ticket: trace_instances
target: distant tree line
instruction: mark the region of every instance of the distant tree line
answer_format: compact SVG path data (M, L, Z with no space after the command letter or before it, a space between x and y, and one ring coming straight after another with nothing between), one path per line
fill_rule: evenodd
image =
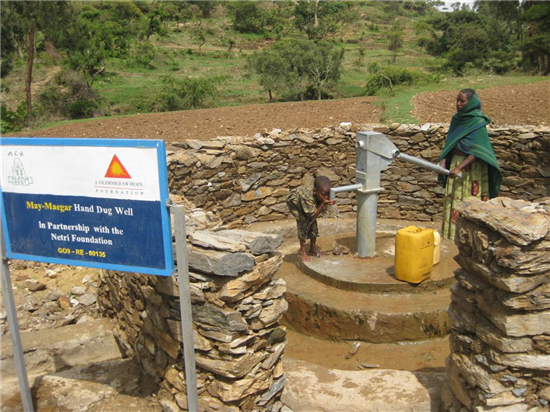
M518 67L528 72L546 75L550 72L550 2L537 0L511 1L499 1L476 1L473 11L467 8L457 9L451 13L439 13L417 24L416 29L419 36L417 43L419 47L434 55L444 57L447 61L446 66L461 75L465 69L476 67L480 69L488 69L499 75Z

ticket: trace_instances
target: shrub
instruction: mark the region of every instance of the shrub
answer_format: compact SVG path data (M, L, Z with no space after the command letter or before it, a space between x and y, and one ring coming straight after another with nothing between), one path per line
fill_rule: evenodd
M155 59L156 51L155 47L151 44L146 42L147 43L140 43L136 46L132 48L127 59L126 64L129 67L134 67L153 68L152 62Z
M389 91L392 95L394 91L393 88L398 85L416 85L439 81L439 77L424 72L419 70L411 69L407 69L402 67L387 65L389 66L380 66L376 63L371 63L369 66L369 71L371 74L367 79L365 87L365 94L368 96L378 95L385 91Z
M133 104L137 110L141 111L156 112L162 112L193 109L208 107L212 107L215 103L219 95L217 86L220 82L218 78L210 79L206 79L184 78L178 79L171 76L166 76L161 79L162 86L155 92L148 91L139 98L134 100Z
M60 73L50 82L40 94L38 100L38 105L42 112L43 116L63 118L78 119L93 117L97 115L100 111L100 99L98 93L94 90L88 87L85 79L83 75L73 70L68 70Z
M1 133L8 133L18 131L24 128L26 124L27 112L27 105L25 100L18 105L17 109L13 110L8 109L6 105L2 103L0 107L0 129Z

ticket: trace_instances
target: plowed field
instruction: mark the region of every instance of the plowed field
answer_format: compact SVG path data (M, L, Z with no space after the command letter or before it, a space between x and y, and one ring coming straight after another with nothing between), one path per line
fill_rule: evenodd
M25 133L18 133L19 136L125 138L164 139L168 144L189 139L208 140L218 136L246 136L276 128L286 130L297 128L319 128L336 125L342 122L364 123L379 123L382 115L382 109L372 104L377 98L365 97L335 100L281 103L183 111L167 113L138 115L114 118L106 118L57 126ZM478 90L482 101L482 110L499 125L550 125L550 82L522 85L508 85ZM421 123L434 122L448 123L455 112L456 91L438 91L416 95L413 99L413 114Z

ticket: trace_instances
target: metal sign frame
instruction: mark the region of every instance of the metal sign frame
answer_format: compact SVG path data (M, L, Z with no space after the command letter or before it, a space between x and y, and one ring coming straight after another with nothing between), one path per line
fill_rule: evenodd
M0 154L8 146L65 146L155 148L157 153L159 193L159 209L161 217L164 261L166 267L162 270L145 267L94 262L22 253L14 253L10 248L8 224L2 188L0 184L0 251L2 261L0 268L2 291L8 319L16 370L20 387L22 403L25 412L34 412L34 407L30 391L11 284L8 263L8 258L45 262L142 273L163 276L170 276L175 272L170 217L168 209L169 201L165 142L158 140L123 140L101 139L70 139L50 138L46 139L32 138L0 138ZM174 213L176 232L176 245L182 333L184 358L187 381L187 391L189 410L194 412L199 410L196 376L196 367L193 336L193 329L185 225L185 210L183 206L172 206ZM25 174L21 173L18 178L26 179Z
M158 261L162 260L164 267L135 266L127 264L100 262L95 255L94 259L86 260L86 257L76 259L69 256L65 257L55 256L43 256L39 254L23 253L12 250L4 197L5 189L0 186L0 205L4 227L4 236L7 250L6 254L9 258L42 262L71 265L149 274L164 276L170 276L174 271L172 244L172 236L170 228L170 217L166 205L169 199L165 142L161 140L98 139L46 138L0 138L0 149L3 153L11 147L62 147L115 148L156 149L156 158L158 166L158 189L159 193L158 206L155 216L159 216L162 224L162 233L158 233L163 242L162 256L157 256ZM102 199L106 201L115 201L114 198L108 197L95 196L95 199ZM128 200L120 197L116 198L121 202ZM132 235L125 235L125 241ZM140 200L136 199L134 203L139 204Z

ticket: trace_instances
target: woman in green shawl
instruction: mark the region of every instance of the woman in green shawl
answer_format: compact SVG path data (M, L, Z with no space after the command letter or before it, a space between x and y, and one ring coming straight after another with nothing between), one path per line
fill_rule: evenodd
M440 165L450 170L449 176L442 176L442 182L445 189L443 231L443 237L454 240L455 234L455 225L460 213L455 208L461 201L469 197L474 196L484 201L497 196L499 191L502 178L498 162L490 142L486 127L492 120L481 111L481 102L476 92L471 89L464 89L459 92L457 99L457 112L452 118L444 148L439 158ZM461 173L463 177L456 177Z

